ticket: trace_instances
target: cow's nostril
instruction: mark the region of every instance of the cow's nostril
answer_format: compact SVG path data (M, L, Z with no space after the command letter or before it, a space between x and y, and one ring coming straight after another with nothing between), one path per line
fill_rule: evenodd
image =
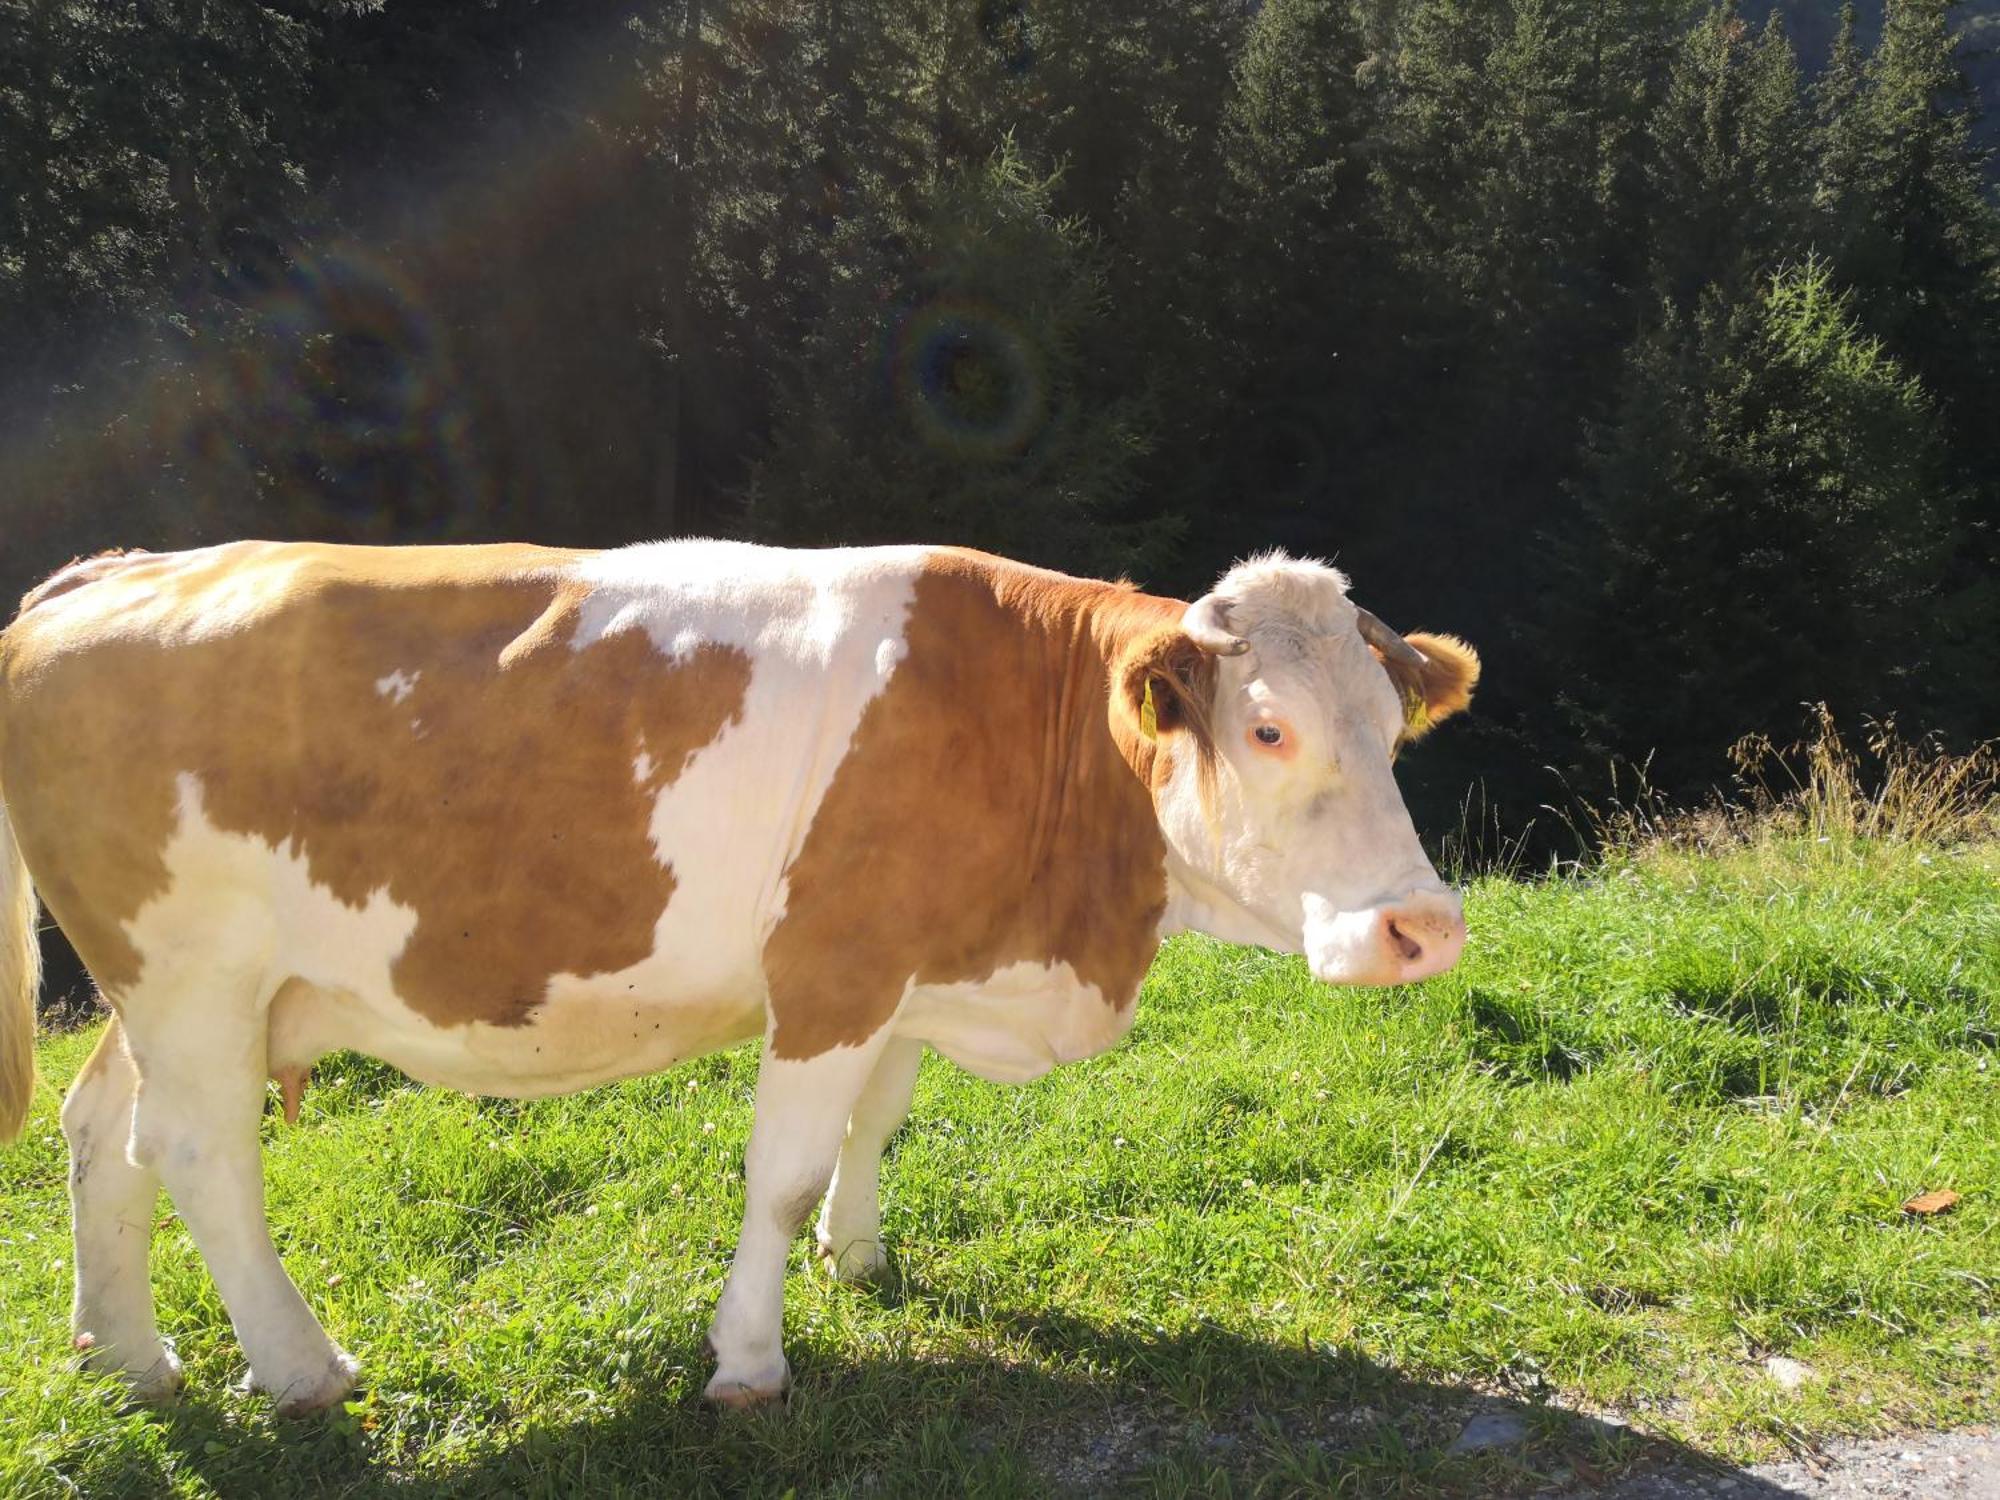
M1400 958L1405 962L1415 962L1423 955L1423 945L1404 931L1395 918L1391 917L1387 920L1386 929L1392 946Z

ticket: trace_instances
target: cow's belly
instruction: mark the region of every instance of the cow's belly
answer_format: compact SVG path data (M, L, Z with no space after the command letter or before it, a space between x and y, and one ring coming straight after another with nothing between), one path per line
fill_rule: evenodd
M1059 1064L1095 1055L1115 1045L1130 1028L1136 1007L1131 996L1112 1004L1096 986L1082 981L1068 964L1016 963L978 982L912 986L893 1023L897 1035L919 1039L977 1076L996 1082L1025 1082L1041 1076Z
M753 915L741 901L724 910L725 886L690 884L687 898L658 927L652 952L624 970L591 975L556 973L517 1024L439 1021L415 1009L396 987L394 975L420 917L383 889L352 905L318 883L301 853L213 827L193 786L164 859L173 878L166 893L146 905L126 930L141 959L140 981L121 996L121 1007L175 1005L191 989L201 1005L269 1004L267 1064L273 1074L306 1069L327 1052L348 1048L384 1060L423 1082L476 1093L520 1097L560 1094L661 1069L759 1034L764 1020L763 989L756 965ZM478 991L480 953L468 952L467 989ZM250 985L228 983L228 976L263 976Z
M540 1008L526 1025L437 1027L412 1014L395 996L326 989L297 980L282 988L271 1010L270 1065L274 1075L287 1068L306 1067L325 1052L346 1048L377 1057L424 1083L482 1095L536 1097L568 1093L617 1080L656 1072L760 1034L764 1017L762 1000L752 993L734 996L653 994L638 999L632 991L572 993Z
M749 943L727 944L729 926L710 913L709 942L692 941L681 924L663 923L656 951L629 968L601 975L554 975L542 1000L517 1024L439 1024L411 1007L393 986L395 950L389 941L376 941L348 916L316 900L310 913L293 906L285 927L291 939L277 966L295 977L274 999L271 1020L272 1068L345 1047L383 1059L422 1082L482 1094L525 1098L559 1094L658 1071L760 1034L765 1014L762 986Z

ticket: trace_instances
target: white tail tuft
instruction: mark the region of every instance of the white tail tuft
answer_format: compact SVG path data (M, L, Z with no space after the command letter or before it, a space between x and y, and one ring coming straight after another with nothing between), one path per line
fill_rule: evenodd
M0 803L0 1145L18 1138L25 1124L35 1085L34 1042L36 1002L41 976L41 958L36 932L37 903L30 876L11 830L4 805Z

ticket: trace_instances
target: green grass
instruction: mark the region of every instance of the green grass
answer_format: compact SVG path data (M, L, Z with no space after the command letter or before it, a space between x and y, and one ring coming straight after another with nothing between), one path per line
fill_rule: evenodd
M94 1037L54 1036L42 1045L45 1093L21 1147L0 1155L0 1494L705 1493L1033 1494L1092 1485L1134 1494L1487 1493L1574 1465L1616 1466L1639 1445L1583 1427L1565 1409L1622 1411L1649 1440L1733 1460L1825 1437L2000 1417L2000 851L1790 839L1702 855L1660 849L1542 884L1484 880L1469 895L1474 947L1457 973L1414 990L1334 993L1311 984L1298 961L1181 939L1156 964L1127 1044L1024 1089L984 1085L931 1058L884 1172L893 1278L875 1291L835 1287L795 1253L786 1338L798 1379L788 1410L742 1417L705 1410L703 1333L734 1239L755 1055L738 1050L657 1078L525 1106L421 1090L358 1058L322 1064L298 1128L266 1127L272 1219L287 1263L335 1337L365 1360L365 1393L332 1419L285 1424L230 1388L241 1358L188 1236L169 1220L154 1253L162 1323L188 1363L190 1393L171 1411L122 1411L109 1383L77 1372L65 1337L69 1270L57 1097ZM1474 1403L1525 1408L1537 1440L1505 1456L1453 1457L1442 1451ZM1907 1196L1941 1186L1965 1194L1956 1212L1918 1221L1899 1210ZM1763 1372L1774 1351L1806 1362L1813 1378L1787 1393Z

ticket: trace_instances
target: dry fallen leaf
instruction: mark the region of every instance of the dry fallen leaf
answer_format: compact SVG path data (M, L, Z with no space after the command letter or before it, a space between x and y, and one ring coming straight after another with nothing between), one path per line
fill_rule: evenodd
M1902 1204L1903 1212L1914 1215L1936 1215L1950 1210L1959 1202L1960 1194L1948 1188L1917 1195Z

